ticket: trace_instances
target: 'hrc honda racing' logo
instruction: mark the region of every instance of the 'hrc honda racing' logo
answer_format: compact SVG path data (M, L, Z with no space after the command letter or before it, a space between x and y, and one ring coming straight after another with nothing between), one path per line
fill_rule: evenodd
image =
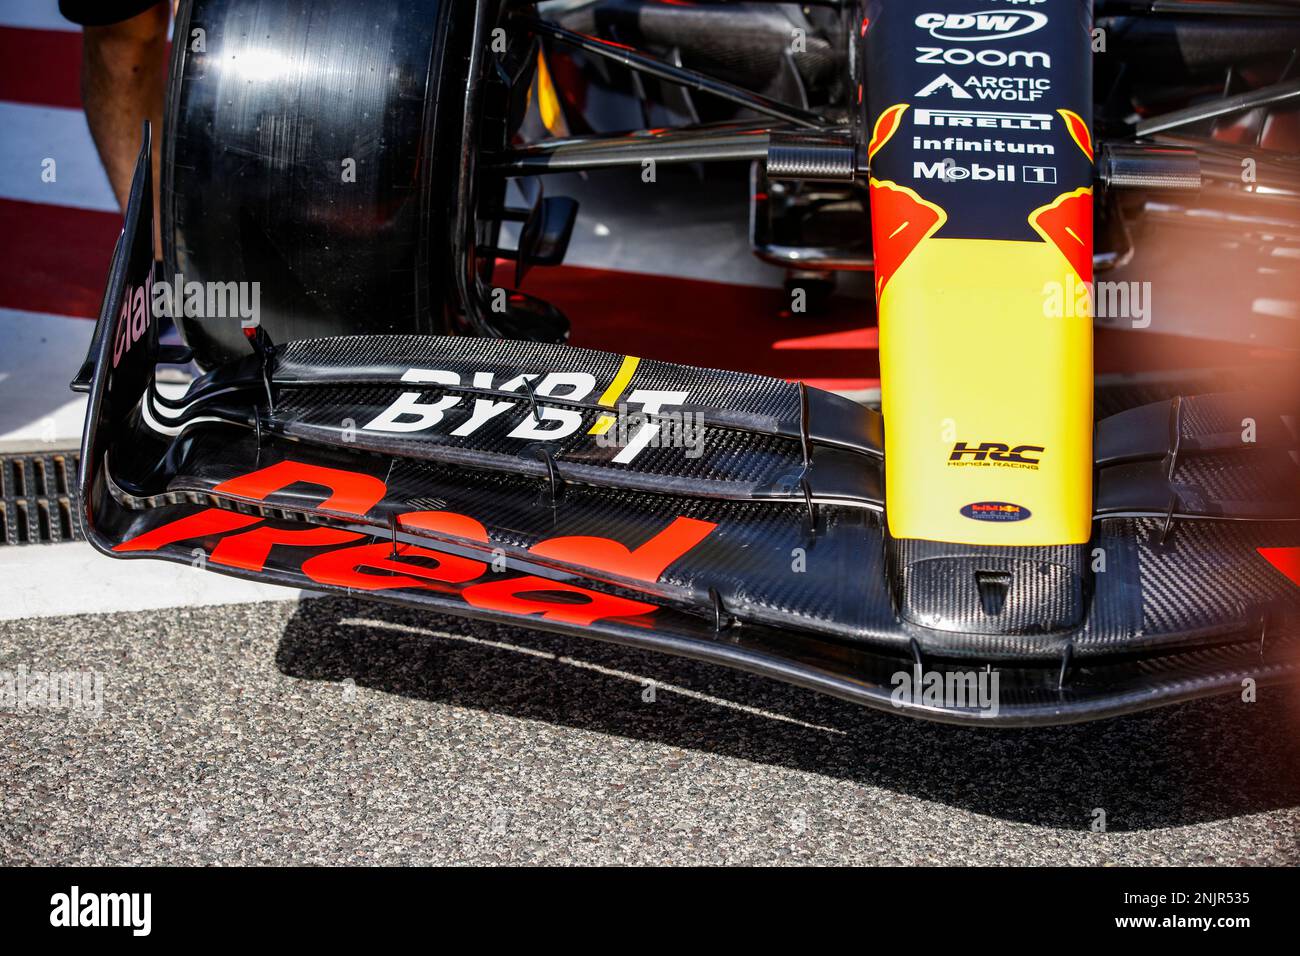
M976 446L972 446L963 441L957 441L953 447L948 460L949 466L1006 467L1016 467L1037 470L1040 461L1039 457L1030 457L1031 453L1044 453L1045 447L1025 444L1013 446L998 442L983 442Z

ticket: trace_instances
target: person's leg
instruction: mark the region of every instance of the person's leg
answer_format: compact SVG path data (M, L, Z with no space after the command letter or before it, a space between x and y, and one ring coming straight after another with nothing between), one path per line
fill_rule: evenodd
M151 121L153 132L153 176L157 211L166 65L166 45L171 3L160 2L137 15L113 24L85 27L81 83L83 104L88 124L120 206L125 210L145 118ZM157 219L155 223L155 250L160 250Z

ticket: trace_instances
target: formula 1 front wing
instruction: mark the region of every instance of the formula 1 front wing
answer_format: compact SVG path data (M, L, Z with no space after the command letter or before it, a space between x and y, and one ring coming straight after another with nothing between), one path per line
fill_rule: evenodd
M180 399L160 394L155 369L186 356L159 344L154 309L149 170L142 160L88 362L74 386L90 392L80 476L83 528L96 549L117 558L161 558L250 579L428 607L435 611L586 636L735 667L877 707L951 722L1036 724L1074 721L1300 678L1300 479L1294 416L1249 393L1185 397L1133 409L1098 423L1092 540L1086 545L968 549L890 536L886 510L883 427L878 413L833 394L774 379L550 345L461 337L351 336L276 344L251 327L248 356L202 374ZM1243 447L1234 429L1244 408L1259 422L1257 441Z

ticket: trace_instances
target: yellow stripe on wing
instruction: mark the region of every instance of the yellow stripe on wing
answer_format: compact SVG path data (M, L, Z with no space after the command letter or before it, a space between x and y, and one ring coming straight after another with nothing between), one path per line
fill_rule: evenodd
M628 385L640 362L640 357L630 356L625 356L618 371L608 387L598 400L598 404L607 407L612 407ZM589 430L589 434L596 435L603 435L615 423L615 415L603 414Z

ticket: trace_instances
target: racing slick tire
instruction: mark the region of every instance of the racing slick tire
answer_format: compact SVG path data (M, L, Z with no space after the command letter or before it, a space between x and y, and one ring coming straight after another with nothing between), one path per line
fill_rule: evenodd
M317 336L445 331L448 300L454 285L448 252L450 208L456 185L472 5L436 0L195 0L181 4L177 17L164 126L161 202L164 268L168 282L250 283L245 300L256 304L257 321L275 343ZM176 321L199 366L211 367L249 352L239 322L220 316L182 315Z

